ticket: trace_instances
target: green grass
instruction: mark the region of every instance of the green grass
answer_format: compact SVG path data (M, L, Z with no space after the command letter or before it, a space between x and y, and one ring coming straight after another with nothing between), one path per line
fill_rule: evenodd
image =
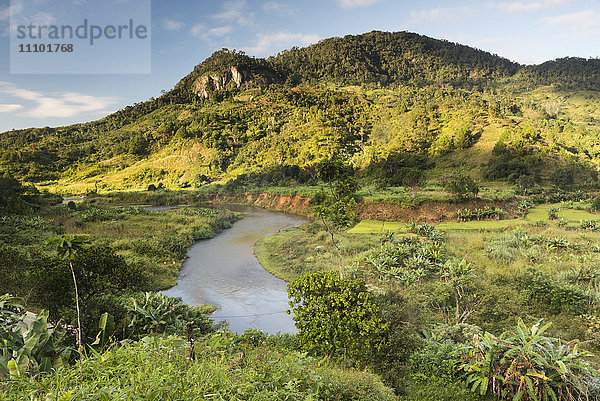
M86 234L90 236L93 244L111 247L128 262L140 264L149 275L149 290L156 290L170 287L176 284L179 272L188 247L198 240L212 238L223 229L229 227L238 218L237 214L226 210L189 208L152 212L137 208L128 208L118 209L113 207L85 204L78 204L75 211L64 205L42 209L39 216L12 216L4 217L0 225L0 245L4 244L32 252L40 250L53 251L44 244L49 238L62 234Z
M402 233L407 232L406 224L401 222L388 222L372 220L363 220L356 225L347 232L350 234L356 234L379 233L383 233L386 231L397 233Z
M446 231L491 230L503 230L508 228L527 225L541 221L546 222L555 227L556 223L549 221L547 210L552 207L559 208L558 217L567 220L567 227L577 227L581 221L586 220L600 221L600 214L594 214L587 211L568 208L570 206L560 203L555 204L537 206L529 210L525 219L490 220L461 222L446 222L435 225L438 229ZM399 222L388 222L372 220L363 220L347 232L355 234L366 234L381 233L386 231L390 231L399 233L406 232L405 223Z
M436 227L441 230L447 231L460 230L500 230L529 223L522 219L511 219L509 220L472 221L468 222L448 222L437 224ZM379 234L388 231L399 233L407 233L406 224L402 222L386 222L380 221L366 220L360 222L347 232L353 234Z
M570 208L569 204L557 203L555 204L541 205L529 210L526 219L531 222L542 221L548 221L548 215L547 211L552 207L558 209L558 218L562 218L568 222L570 226L577 225L583 220L587 220L600 221L600 214L591 213L585 210L581 210Z
M436 225L437 228L444 231L467 230L500 230L525 224L528 224L524 219L510 219L508 220L499 220L459 222L447 222Z
M235 343L230 334L219 333L196 340L196 358L193 362L186 355L185 341L174 337L164 338L157 337L115 348L101 355L87 357L82 364L83 380L80 379L78 366L59 370L38 380L28 378L0 383L0 399L8 401L41 399L50 400L199 400L375 400L396 400L392 390L384 385L378 377L370 373L352 369L344 370L327 365L321 366L316 359L310 358L298 352L285 350L266 344L251 345L241 342Z
M300 274L307 272L327 271L337 269L339 265L338 253L332 242L330 235L322 226L316 223L311 223L283 231L275 235L259 240L255 246L255 253L262 266L272 274L287 281L291 280ZM342 239L343 262L346 266L361 259L366 252L377 244L377 235L354 234L348 233Z

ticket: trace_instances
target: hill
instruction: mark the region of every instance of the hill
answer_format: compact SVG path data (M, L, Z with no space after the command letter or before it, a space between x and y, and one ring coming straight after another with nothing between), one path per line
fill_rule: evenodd
M350 152L363 177L382 186L400 186L417 172L430 182L439 182L451 171L464 170L477 179L556 184L566 175L579 186L597 185L596 170L600 153L597 103L600 85L599 61L569 58L552 61L536 66L524 66L484 51L407 32L377 32L327 39L306 48L294 48L263 60L225 49L215 52L161 97L130 106L97 121L64 127L18 130L3 133L0 142L0 168L23 181L64 190L144 188L151 183L173 188L198 187L212 181L239 177L238 182L256 181L270 185L311 183L311 167L319 160L339 151Z

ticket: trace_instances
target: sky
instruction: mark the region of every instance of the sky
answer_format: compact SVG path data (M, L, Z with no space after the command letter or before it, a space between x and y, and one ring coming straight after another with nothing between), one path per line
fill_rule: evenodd
M325 38L374 31L408 31L472 46L523 64L536 64L562 57L600 57L600 0L458 0L454 1L352 0L48 0L0 0L0 132L21 128L55 126L95 120L126 106L160 96L162 90L168 90L213 52L222 48L241 50L252 56L265 57L294 46L307 46ZM34 54L36 62L23 61L16 50L16 26L19 21L49 24L72 24L86 17L105 28L120 17L149 25L145 40L98 40L93 54L78 53ZM76 51L84 48L76 43ZM29 37L19 43L26 44Z

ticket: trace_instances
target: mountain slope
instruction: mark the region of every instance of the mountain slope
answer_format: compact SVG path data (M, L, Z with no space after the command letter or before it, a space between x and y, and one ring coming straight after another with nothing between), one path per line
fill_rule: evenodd
M20 179L41 185L58 183L63 187L83 181L87 187L114 188L142 187L156 182L173 187L199 186L212 180L268 172L265 183L311 181L310 167L340 149L352 153L355 165L363 170L363 175L390 185L400 185L417 171L435 181L456 168L467 169L475 178L516 180L523 176L542 183L552 181L552 172L558 169L575 170L578 183L585 185L595 182L593 171L600 158L600 117L594 103L598 100L600 61L566 58L534 66L523 66L477 49L406 32L372 32L361 35L327 39L306 48L294 48L264 60L223 49L213 54L159 98L129 106L98 121L64 127L9 131L0 137L0 167ZM305 173L287 177L290 171L277 166L295 166Z

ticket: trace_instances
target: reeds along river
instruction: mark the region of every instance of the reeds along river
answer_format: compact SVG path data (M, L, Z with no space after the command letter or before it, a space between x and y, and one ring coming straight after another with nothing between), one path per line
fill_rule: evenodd
M271 275L260 265L253 252L254 245L259 239L274 234L283 229L302 224L307 220L297 216L245 206L226 206L232 210L242 212L245 217L214 238L196 243L188 250L188 258L182 268L177 285L163 292L165 295L181 297L183 301L191 305L210 304L217 306L217 310L211 317L217 321L227 320L231 331L240 333L249 328L259 329L274 334L278 332L291 333L296 331L292 318L286 312L288 307L287 283Z

